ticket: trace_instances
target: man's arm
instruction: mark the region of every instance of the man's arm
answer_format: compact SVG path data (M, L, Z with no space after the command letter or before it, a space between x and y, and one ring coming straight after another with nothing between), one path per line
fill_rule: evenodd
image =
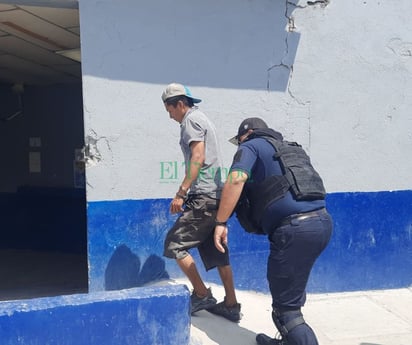
M219 222L225 223L229 218L235 208L238 201L242 192L244 185L248 178L248 176L245 172L241 171L231 171L226 181L223 189L219 207L216 218L217 223L221 223ZM226 252L222 245L222 243L227 244L227 226L223 225L217 225L215 228L214 239L215 245L218 250L222 252Z
M195 141L190 144L191 152L191 157L186 169L184 178L175 197L172 201L170 208L170 213L177 213L183 211L183 207L184 199L190 187L194 181L198 178L200 170L204 163L205 159L205 145L203 141Z
M204 163L205 159L205 145L203 141L195 141L190 144L191 154L190 161L186 170L185 178L182 183L182 186L189 189L193 182L198 178L200 170Z

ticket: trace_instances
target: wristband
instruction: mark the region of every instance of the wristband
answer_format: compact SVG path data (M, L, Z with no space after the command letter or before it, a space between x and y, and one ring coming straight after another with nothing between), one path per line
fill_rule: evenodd
M178 193L176 193L175 197L185 200L186 198L187 197Z
M215 220L215 226L227 226L227 221L223 222L219 221L216 219Z

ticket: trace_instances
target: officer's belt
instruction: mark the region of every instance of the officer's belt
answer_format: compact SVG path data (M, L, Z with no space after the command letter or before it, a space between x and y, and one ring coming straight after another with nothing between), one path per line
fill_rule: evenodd
M321 208L316 210L303 213L294 214L289 216L285 218L280 222L279 226L283 226L292 224L293 222L297 222L305 220L311 218L318 217L322 214L326 214L326 210L325 208Z

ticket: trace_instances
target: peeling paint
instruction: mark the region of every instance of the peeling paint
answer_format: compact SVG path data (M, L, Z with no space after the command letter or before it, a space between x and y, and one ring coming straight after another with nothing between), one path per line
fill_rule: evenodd
M374 231L374 229L369 229L366 234L367 240L368 238L368 243L370 247L375 247L376 245L376 241Z
M329 6L330 0L319 0L315 1L307 1L307 3L310 7L311 6L319 5L324 8L324 6L325 8L328 4Z
M95 165L99 163L101 161L102 157L97 147L98 139L92 137L88 135L85 139L85 157L86 167L90 167Z
M412 42L405 42L399 38L394 38L392 39L391 39L387 45L387 46L394 54L399 56L408 58L412 57Z
M103 160L103 156L99 148L99 143L102 139L109 152L112 152L111 143L112 142L117 140L113 139L109 140L109 138L102 136L99 137L96 132L92 131L91 130L91 134L86 136L85 141L84 155L85 157L86 167L91 167L96 165Z

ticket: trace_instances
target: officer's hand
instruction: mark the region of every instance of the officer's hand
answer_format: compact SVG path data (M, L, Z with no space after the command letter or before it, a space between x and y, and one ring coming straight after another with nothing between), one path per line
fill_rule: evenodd
M183 207L184 201L182 198L176 197L172 200L172 201L170 205L170 213L175 214L175 213L179 213L184 211Z
M214 238L214 242L216 247L220 252L224 253L226 251L225 250L222 244L227 245L228 240L227 236L228 230L227 231L227 226L222 225L218 225L215 227Z

